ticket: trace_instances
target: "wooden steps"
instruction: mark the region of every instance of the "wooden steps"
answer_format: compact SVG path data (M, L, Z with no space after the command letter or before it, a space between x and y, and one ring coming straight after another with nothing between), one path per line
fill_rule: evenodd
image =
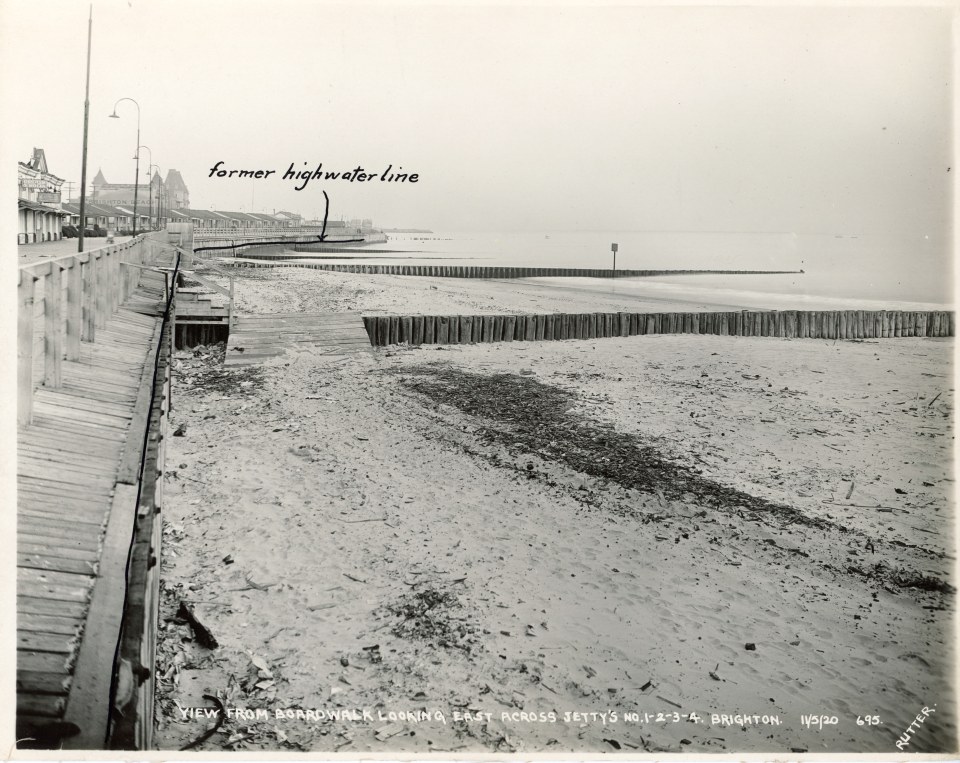
M371 351L370 341L360 316L341 313L281 313L261 315L235 315L228 342L225 360L225 366L248 366L282 355L288 347L307 349L317 354L330 355L344 355Z

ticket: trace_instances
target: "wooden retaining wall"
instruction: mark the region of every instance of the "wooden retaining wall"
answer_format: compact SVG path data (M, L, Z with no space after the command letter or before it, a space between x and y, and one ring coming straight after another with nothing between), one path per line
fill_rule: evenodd
M238 256L250 259L262 259L263 262L222 263L236 267L298 267L348 273L460 278L507 279L541 277L578 277L613 278L614 272L609 269L474 266L447 265L338 264L319 262L277 262L276 259L297 259L289 254L267 256L255 250L246 250ZM614 274L619 278L688 275L723 274L747 275L754 274L793 274L798 271L710 270L618 270Z
M772 311L625 313L602 313L514 315L400 315L366 316L363 320L372 345L377 346L404 343L415 345L603 338L653 334L676 334L680 333L795 338L845 339L955 336L955 314L951 311L789 311Z

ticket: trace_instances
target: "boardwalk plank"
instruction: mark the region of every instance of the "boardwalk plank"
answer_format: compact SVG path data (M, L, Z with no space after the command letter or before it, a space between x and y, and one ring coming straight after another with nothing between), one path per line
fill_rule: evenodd
M49 555L36 553L17 553L17 568L30 568L90 575L95 574L95 563L91 561L78 560L66 558L55 554L51 551Z
M31 631L69 635L75 635L83 625L82 618L51 615L23 614L17 616L17 631Z
M17 715L26 714L54 718L60 717L64 709L64 698L53 695L43 695L17 694Z
M17 649L17 668L31 671L68 674L68 661L64 655L55 653L23 649Z
M75 647L76 634L49 633L36 631L18 630L16 640L18 648L23 648L41 652L61 653L66 655L72 653Z
M89 549L60 545L53 543L38 543L32 540L24 540L25 536L18 536L18 552L27 555L39 555L50 554L64 560L71 560L95 563L99 557L97 549Z
M86 612L86 607L83 603L55 601L39 598L25 596L17 598L17 617L30 614L37 615L50 615L79 618L83 618Z
M66 695L70 681L61 673L55 673L26 670L18 670L16 676L17 691L32 694Z

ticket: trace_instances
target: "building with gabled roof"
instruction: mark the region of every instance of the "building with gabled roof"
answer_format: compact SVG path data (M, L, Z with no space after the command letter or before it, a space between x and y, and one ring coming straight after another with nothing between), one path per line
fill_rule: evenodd
M26 162L18 162L18 244L57 240L62 239L62 228L61 187L65 180L49 172L44 150L40 148L34 148L31 158Z
M171 207L176 208L189 208L190 204L189 199L189 192L180 172L175 169L169 169L164 184L166 188L167 198Z
M302 216L296 213L293 213L281 210L274 213L274 217L280 225L287 227L298 227L302 225Z

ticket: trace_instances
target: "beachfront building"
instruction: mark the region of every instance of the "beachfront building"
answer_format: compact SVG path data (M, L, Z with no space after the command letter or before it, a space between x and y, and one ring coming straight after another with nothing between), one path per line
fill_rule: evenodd
M159 173L151 175L147 174L145 178L146 182L138 185L131 183L108 183L100 169L93 180L90 199L93 203L120 206L132 209L136 200L138 220L142 214L151 220L143 229L162 228L170 217L167 211L172 208L189 209L189 191L179 171L170 169L165 181Z
M320 231L323 225L323 220L308 220L297 214L288 212L279 212L275 214L182 208L174 208L166 211L165 215L169 221L192 222L195 230L224 235L268 235L282 231L292 232L316 233ZM370 234L373 230L372 219L358 220L347 223L341 220L327 222L326 229L328 234L345 235Z
M172 208L190 208L189 192L180 172L176 169L172 169L167 172L166 178L163 184L165 189L165 197L167 205Z
M86 220L84 228L92 230L98 228L123 235L131 235L133 228L133 206L125 206L88 202L84 211ZM80 228L80 204L73 202L67 202L62 205L64 212L67 217L66 223L75 227ZM150 226L147 208L137 208L137 231L148 230Z
M31 243L62 239L63 212L61 206L61 186L65 181L49 172L43 148L35 148L29 162L18 162L18 244Z
M248 213L249 216L259 221L260 225L259 227L266 228L276 228L279 224L277 218L272 215L264 213Z
M178 209L170 209L168 212L168 219L172 222L192 222L196 230L204 230L217 229L228 230L228 218L211 210L203 210L184 208Z
M274 217L282 227L298 228L302 226L303 222L303 219L301 215L281 210L281 211L274 212Z

